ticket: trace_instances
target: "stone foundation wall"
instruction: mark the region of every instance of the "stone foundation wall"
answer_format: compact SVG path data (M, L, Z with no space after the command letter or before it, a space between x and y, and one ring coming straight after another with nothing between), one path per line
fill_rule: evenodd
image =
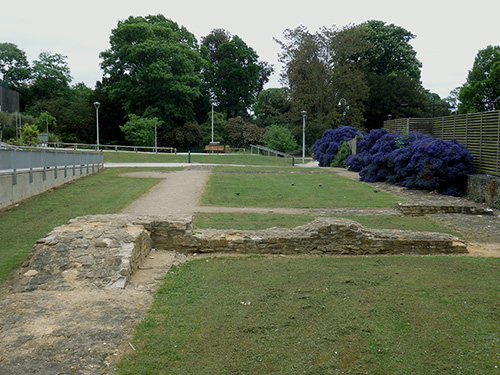
M17 277L16 287L17 291L28 291L36 289L49 290L62 290L87 287L94 288L123 288L126 284L128 278L141 264L143 260L149 253L152 247L151 237L148 229L141 225L133 224L129 217L117 215L97 215L80 217L72 220L67 224L56 228L45 237L37 241Z
M441 203L443 204L436 203L428 204L430 203L407 202L396 202L396 208L403 214L409 216L421 216L429 214L448 214L452 213L459 214L482 215L493 215L493 210L481 207L477 205L464 203L462 204L452 204Z
M221 253L266 254L411 254L464 253L468 251L463 243L447 234L391 230L370 230L353 221L334 218L318 218L309 224L292 229L273 228L260 231L208 230L192 230L192 217L162 218L146 216L140 217L121 215L97 215L79 217L62 226L56 228L44 238L37 241L29 257L17 275L16 290L27 291L36 289L51 290L62 290L76 288L123 288L132 274L141 264L152 248L180 253Z
M152 231L157 249L173 250L186 253L209 253L230 252L250 254L348 254L352 255L369 254L424 254L447 253L462 253L467 252L465 245L447 234L392 230L370 230L351 220L334 218L318 218L309 224L291 229L273 228L259 231L201 230L192 231L190 222L183 221L176 224L173 232L165 231L165 222L160 226L153 226ZM167 237L159 234L168 232Z
M467 198L476 202L485 203L491 207L500 209L500 177L493 176L485 174L477 174L473 175L469 175L467 180L466 195Z

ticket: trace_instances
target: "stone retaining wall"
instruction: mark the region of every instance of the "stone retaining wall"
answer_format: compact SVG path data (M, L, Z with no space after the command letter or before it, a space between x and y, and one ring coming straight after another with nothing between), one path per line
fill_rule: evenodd
M37 241L29 257L17 275L16 290L27 291L36 289L49 290L64 290L76 288L123 288L133 273L152 249L175 251L179 253L212 253L275 254L416 254L467 253L466 245L448 234L390 230L370 230L353 221L334 218L318 218L309 224L292 229L273 228L260 231L208 230L193 230L191 217L176 218L140 217L121 215L96 215L76 218L65 225L56 228L44 238Z
M485 174L477 174L473 175L469 175L467 180L466 195L467 198L480 203L485 203L494 208L500 209L500 177L493 176Z

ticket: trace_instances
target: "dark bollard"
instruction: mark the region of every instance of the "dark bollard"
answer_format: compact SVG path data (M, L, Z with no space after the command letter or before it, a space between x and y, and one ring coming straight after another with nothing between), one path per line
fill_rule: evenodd
M292 166L296 165L295 164L295 159L293 155L292 157Z
M191 153L192 152L188 151L188 163L191 163Z

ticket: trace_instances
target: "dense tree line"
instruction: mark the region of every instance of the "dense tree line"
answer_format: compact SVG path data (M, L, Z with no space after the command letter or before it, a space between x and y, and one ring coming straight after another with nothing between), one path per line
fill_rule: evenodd
M95 143L95 100L100 102L100 143L127 143L152 146L154 128L158 130L158 145L192 149L206 144L211 140L212 112L213 108L214 140L243 148L251 142L261 141L289 152L296 151L302 139L302 110L307 112L306 143L310 152L315 141L328 129L349 125L368 130L381 127L385 119L403 117L430 117L448 114L449 103L424 88L420 80L421 65L410 43L415 36L402 27L380 21L371 21L342 28L323 28L313 33L302 26L284 32L283 40L275 40L281 47L280 59L284 67L281 76L282 87L263 89L274 69L271 65L259 59L258 54L239 37L217 27L198 41L190 31L162 15L151 15L144 17L130 17L117 23L110 36L110 47L100 53L103 77L92 90L81 83L74 84L64 55L44 51L30 65L23 50L11 43L0 43L0 84L20 92L23 118L36 124L40 131L48 130L62 141ZM493 109L498 99L498 47L490 47L480 53L465 85L455 91L455 99L461 101L461 111ZM0 121L7 124L13 120L4 115Z

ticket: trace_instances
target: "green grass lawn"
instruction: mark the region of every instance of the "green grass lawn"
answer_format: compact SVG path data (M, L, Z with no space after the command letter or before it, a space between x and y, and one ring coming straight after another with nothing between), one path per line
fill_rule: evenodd
M119 374L385 374L498 374L500 363L500 277L500 259L458 256L276 257L251 256L238 258L211 258L195 260L173 268L156 294L153 305L138 329L132 343L137 350L126 356L119 365ZM160 180L120 177L123 172L145 170L109 168L23 202L8 210L0 211L0 280L5 279L25 258L35 241L75 216L118 212ZM238 205L279 207L393 207L398 198L385 193L374 193L368 185L338 177L330 173L291 172L286 167L286 173L215 173L210 180L205 199L213 200L215 205ZM259 229L263 226L295 226L307 223L312 217L305 215L218 215L203 214L196 217L196 226L235 226L242 229ZM424 218L410 218L388 215L350 217L368 227L413 229L439 231L436 224ZM237 169L247 172L255 169Z
M331 173L308 173L302 169L295 173L248 173L250 169L241 169L242 173L225 173L220 170L211 175L201 200L202 205L209 206L252 207L313 208L339 208L394 207L396 202L403 199L384 192L374 192L372 186Z
M210 228L219 229L254 230L259 230L273 227L288 228L293 228L298 226L307 224L314 220L314 216L308 215L295 215L270 213L266 214L236 213L199 213L194 216L194 227L204 229ZM399 215L338 215L337 217L345 218L351 220L356 221L368 228L377 229L394 229L448 233L457 236L457 234L428 218L423 216L418 217Z
M82 215L116 213L146 192L162 179L143 179L118 176L125 172L144 170L152 170L145 168L114 168L105 170L94 175L86 176L57 188L24 201L12 208L0 211L0 281L9 276L13 270L20 265L30 251L36 240L42 238L57 226L67 223L71 219Z
M218 229L256 230L259 230L273 227L288 228L292 228L309 223L315 218L309 215L299 215L277 214L273 213L267 214L257 214L247 213L243 214L221 213L199 213L194 216L194 227L201 229L211 228Z
M244 258L215 258L192 261L171 271L157 294L150 312L140 325L132 342L136 349L124 358L119 366L119 374L379 374L498 374L500 363L500 304L498 297L500 286L500 258L383 256L361 257L252 257Z
M285 166L291 166L291 159L279 158L247 153L221 154L207 154L202 155L198 154L191 154L191 163L218 164L224 164L274 166L284 167ZM121 152L108 151L104 153L104 163L112 162L120 163L188 163L188 154L163 154L143 153Z

